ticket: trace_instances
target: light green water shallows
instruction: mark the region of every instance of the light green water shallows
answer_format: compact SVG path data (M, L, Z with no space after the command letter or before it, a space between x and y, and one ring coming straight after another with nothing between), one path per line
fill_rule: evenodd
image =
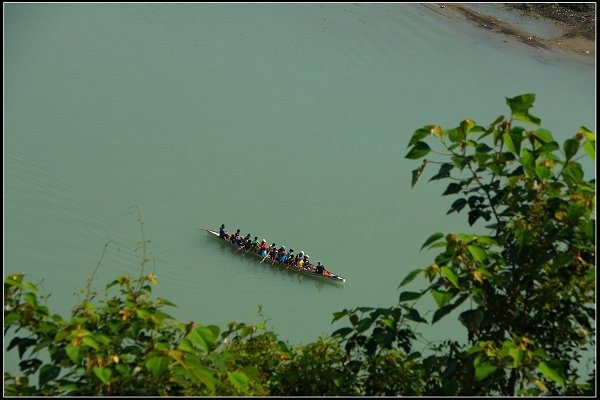
M469 231L465 215L444 215L453 199L441 196L446 184L424 182L410 189L410 172L417 164L403 158L413 130L434 122L450 128L468 116L484 126L508 111L504 98L530 92L538 94L533 112L561 143L583 125L595 131L595 62L510 43L481 29L436 13L434 5L406 4L249 4L8 4L4 6L5 84L4 165L4 273L23 272L43 281L51 307L65 314L76 302L75 292L92 272L107 241L112 240L94 283L101 294L105 284L120 274L138 274L136 243L141 237L131 205L139 205L159 281L155 293L179 305L171 313L178 318L223 326L229 321L255 322L259 304L270 326L291 343L305 343L332 331L332 312L357 306L388 306L397 303L399 282L410 271L431 263L435 253L418 250L432 232ZM302 250L348 280L341 288L270 268L225 249L202 229L221 225ZM450 316L423 332L430 339L463 338L463 331ZM422 310L434 304L425 298ZM426 285L419 278L412 288Z

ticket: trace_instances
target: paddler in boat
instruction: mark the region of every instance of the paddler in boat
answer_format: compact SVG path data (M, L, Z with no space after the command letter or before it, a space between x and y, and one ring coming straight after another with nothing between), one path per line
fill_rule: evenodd
M284 245L282 245L278 250L277 257L277 261L280 263L285 263L286 257L286 250Z
M228 236L226 231L225 226L226 225L222 224L219 230L219 237L226 240Z
M323 265L322 265L320 261L319 261L316 267L314 272L321 275L326 276L330 276L331 274L328 270L327 271Z
M252 241L252 244L251 249L253 252L257 252L259 247L258 237L256 235Z
M296 260L296 265L297 269L302 269L304 266L304 257L303 257L300 252L299 256L301 257L297 257Z
M251 246L251 234L247 234L242 241L240 247L244 247L246 249L244 250L249 250Z
M296 255L293 266L294 264L297 268L301 269L304 263L304 253L305 252L301 251Z
M269 246L266 240L266 239L263 238L259 246L259 253L261 257L266 257L268 253Z
M240 237L240 229L236 229L238 230L233 234L230 237L230 242L233 244L237 244Z
M305 255L303 259L303 268L309 270L310 270L311 265L309 261L309 255Z
M292 265L292 264L295 260L295 255L293 254L294 250L292 249L290 249L287 254L286 254L284 259L284 263L288 265Z
M278 251L276 244L277 243L272 243L268 251L268 254L269 258L275 261L277 259Z
M324 275L323 274L325 270L324 266L322 265L320 261L318 261L317 266L315 268L315 273L322 275Z
M240 235L238 235L234 244L238 247L238 249L243 247L244 242L245 238Z

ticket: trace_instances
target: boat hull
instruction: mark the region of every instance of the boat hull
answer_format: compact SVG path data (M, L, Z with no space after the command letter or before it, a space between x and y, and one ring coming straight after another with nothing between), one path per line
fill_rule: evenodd
M324 274L319 274L315 272L302 268L298 268L294 266L287 265L271 259L268 260L273 264L290 270L294 272L313 277L320 278L330 281L338 282L342 283L346 281L345 278L331 272L332 271L327 271L328 275ZM213 236L223 243L228 245L234 248L237 248L237 246L228 241L221 238L218 231L213 230L209 229L204 229L212 236ZM264 258L257 253L249 252L245 254L251 255L262 260ZM311 263L310 265L314 267Z

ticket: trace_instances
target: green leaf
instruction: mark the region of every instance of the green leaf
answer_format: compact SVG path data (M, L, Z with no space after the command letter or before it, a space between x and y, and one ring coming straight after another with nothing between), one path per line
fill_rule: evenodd
M80 346L75 346L69 343L65 347L65 351L67 355L71 360L74 364L79 364L83 358L85 354L85 349Z
M448 210L447 214L449 214L453 212L459 212L466 206L467 202L467 200L463 198L460 198L453 202L453 204L451 206L450 210Z
M14 312L11 312L5 316L4 319L4 324L5 328L9 326L19 319L19 314L18 314Z
M333 316L332 323L336 321L349 315L350 313L351 312L345 309L343 311L335 312L334 311Z
M8 347L7 350L8 350L12 349L15 345L18 349L19 358L23 358L23 356L27 350L28 349L32 346L34 346L38 343L36 339L31 338L27 338L15 337L11 342Z
M488 255L486 250L478 246L472 245L467 245L468 249L475 261L480 262L484 260Z
M547 167L543 165L537 165L535 168L535 173L537 177L541 180L548 180L553 178L554 177L554 173Z
M371 337L374 342L385 348L389 348L391 347L395 337L393 334L388 331L386 331L378 330L377 333L374 332Z
M33 306L37 305L37 296L33 293L25 293L23 296L25 303L26 303Z
M476 238L477 243L484 245L491 245L491 246L495 245L497 246L498 244L496 240L489 236L481 236L477 235Z
M528 177L534 177L535 175L535 157L533 153L528 149L527 148L523 148L521 154L520 160L526 173Z
M509 151L510 151L517 156L519 156L521 149L521 143L523 139L523 129L516 127L511 132L503 134L503 140L507 147Z
M245 337L252 334L255 331L253 327L249 326L244 326L239 329L240 336Z
M39 386L42 387L47 383L55 379L60 373L60 367L51 364L47 364L42 366L40 370L39 381Z
M445 163L441 165L440 169L437 174L432 177L431 177L429 181L437 180L445 178L450 177L450 173L454 166L452 163Z
M522 364L525 359L526 353L526 352L522 350L518 347L514 347L510 349L509 348L508 353L513 360L512 368L519 368Z
M595 153L596 155L595 146L595 141L586 141L583 146L583 148L587 154L591 159L595 161Z
M398 287L399 288L411 282L422 270L423 269L416 269L412 271L402 280L402 281Z
M470 133L472 134L480 132L483 132L489 134L488 130L484 127L479 125L475 125L470 129Z
M479 143L476 148L477 153L481 153L484 154L489 152L493 149L491 147L484 143Z
M445 277L452 283L454 287L458 288L459 286L459 282L458 277L453 269L449 267L444 266L439 270L441 270L441 274Z
M211 392L215 392L215 387L219 382L218 378L215 377L214 371L201 365L198 363L193 363L194 365L189 369L193 376L206 386Z
M520 246L528 246L532 241L534 237L532 231L528 229L522 228L519 228L515 229L515 237Z
M584 176L584 173L580 164L575 162L569 162L563 170L562 173L563 177L567 180L567 182L573 185L576 185L580 183Z
M538 364L539 369L545 377L557 383L562 386L566 385L565 384L565 380L562 371L562 366L560 362L553 360L546 362L543 361Z
M579 219L585 215L586 209L584 205L577 203L571 203L569 206L567 214L567 219L570 223L574 224L578 222Z
M430 267L426 267L423 271L425 276L430 282L433 281L439 270L439 269L434 268L433 266L428 266Z
M249 380L245 373L239 371L236 371L232 372L228 372L228 379L231 384L235 387L237 391L244 393L247 389L249 381Z
M415 143L413 147L405 157L405 158L412 159L418 159L423 157L428 154L431 150L430 146L427 143L418 141L420 142Z
M559 158L552 154L552 153L560 148L557 142L553 141L546 143L537 148L536 151L541 155L545 155L547 158L555 160L560 160Z
M105 345L108 345L111 341L108 337L100 333L97 333L93 335L94 340L97 342L99 342Z
M474 354L483 351L485 348L485 343L483 342L477 342L479 343L475 343L472 347L467 350L465 354L468 355Z
M475 122L470 119L465 119L460 123L460 127L461 129L465 134L470 132L472 128L473 128L476 126Z
M504 142L509 151L510 151L517 155L519 154L517 151L516 146L515 146L509 133L504 133L502 136Z
M453 304L448 304L437 310L436 311L433 315L431 324L433 324L442 318L449 313L455 308Z
M411 307L407 314L405 314L405 317L410 320L417 322L423 323L427 323L427 320L420 316L419 312L416 309L412 308Z
M23 289L25 290L29 290L29 291L37 293L38 291L37 287L33 284L30 282L24 282L23 285Z
M445 291L441 291L434 289L432 289L431 293L438 307L439 308L443 307L447 304L455 297L456 293Z
M142 319L146 320L153 312L154 311L146 308L140 308L135 310L137 316L141 319Z
M563 144L563 150L566 156L567 161L571 159L577 152L579 149L579 141L578 141L574 139L567 139Z
M594 132L590 131L589 129L584 126L581 126L578 132L578 133L583 134L586 139L591 141L595 141L596 136L595 136Z
M446 305L435 312L432 318L432 324L436 322L452 311L461 304L469 297L469 293L463 293L454 303Z
M365 318L361 320L360 320L356 327L356 331L360 333L365 331L369 329L371 326L373 322L374 321L370 318Z
M415 131L408 144L409 147L415 144L425 137L430 134L432 126L428 125Z
M476 365L475 366L475 377L476 381L480 381L484 379L494 372L498 369L498 367L488 362L483 362Z
M505 117L504 115L499 115L490 126L490 129L494 129L492 128L499 124L503 121L504 121Z
M13 286L19 288L23 287L22 286L23 274L11 274L11 275L7 277L3 280L6 285Z
M574 256L570 253L564 252L566 253L561 253L555 258L554 262L550 266L552 271L554 272L563 267L569 264L574 258Z
M507 105L510 107L512 113L513 119L534 124L539 126L541 121L540 118L536 117L529 113L529 109L532 107L535 100L535 94L524 94L517 96L513 98L506 98Z
M588 268L585 272L585 277L588 281L589 282L595 282L595 267L590 267L592 268Z
M416 169L412 171L412 174L411 187L415 187L414 186L418 181L427 163L427 159L423 160L420 166Z
M444 237L444 234L440 232L437 232L429 237L421 247L421 250L432 243Z
M480 325L483 320L484 315L483 311L478 309L473 310L469 310L464 312L459 315L459 321L471 332L476 332L479 328Z
M186 339L182 339L177 347L179 350L189 353L193 353L194 351L194 349L190 341Z
M204 327L206 326L200 326L202 327L198 327L194 330L200 335L201 335L204 341L209 347L213 346L217 338L219 332L218 328L215 330L216 327L210 326Z
M100 347L99 346L96 342L95 340L88 336L86 336L82 338L82 342L83 344L93 348L98 351Z
M170 357L159 356L155 356L157 357L152 357L147 360L145 364L146 368L151 372L154 377L158 377L161 373L165 371L169 365L171 361Z
M457 128L452 128L454 129L451 129L446 132L450 140L454 143L460 142L466 138L465 132L461 129Z
M445 191L442 195L446 195L453 194L460 192L462 185L458 183L453 182L449 184Z
M588 238L590 242L595 242L595 219L590 219L582 226L582 231L587 238Z
M189 333L186 338L193 344L202 350L206 351L207 353L209 347L207 343L202 336L197 330L197 328L196 328Z
M111 370L106 368L96 367L94 367L93 370L94 374L106 385L109 381L112 374Z
M542 128L536 130L534 134L537 140L544 144L548 143L555 142L555 138L554 140L552 133L546 129Z
M337 330L332 333L332 336L339 336L343 337L347 336L350 333L354 331L354 329L349 327L344 327Z
M252 366L250 367L245 367L240 369L239 371L244 373L247 376L249 380L256 380L260 379L261 374L256 367Z
M405 291L400 294L399 298L399 302L402 302L415 300L421 297L424 293L425 292L413 292Z

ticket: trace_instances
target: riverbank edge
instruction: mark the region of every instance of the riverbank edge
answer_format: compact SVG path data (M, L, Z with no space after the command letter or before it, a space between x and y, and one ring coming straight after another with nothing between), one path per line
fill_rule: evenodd
M562 21L542 16L538 17L552 22L565 33L561 37L548 39L537 36L507 22L490 15L480 13L469 8L466 3L433 3L425 5L429 8L450 18L463 19L480 27L489 31L503 35L512 40L517 41L536 48L559 50L574 55L582 56L586 58L595 58L596 53L595 44L595 39L572 35L573 27Z

